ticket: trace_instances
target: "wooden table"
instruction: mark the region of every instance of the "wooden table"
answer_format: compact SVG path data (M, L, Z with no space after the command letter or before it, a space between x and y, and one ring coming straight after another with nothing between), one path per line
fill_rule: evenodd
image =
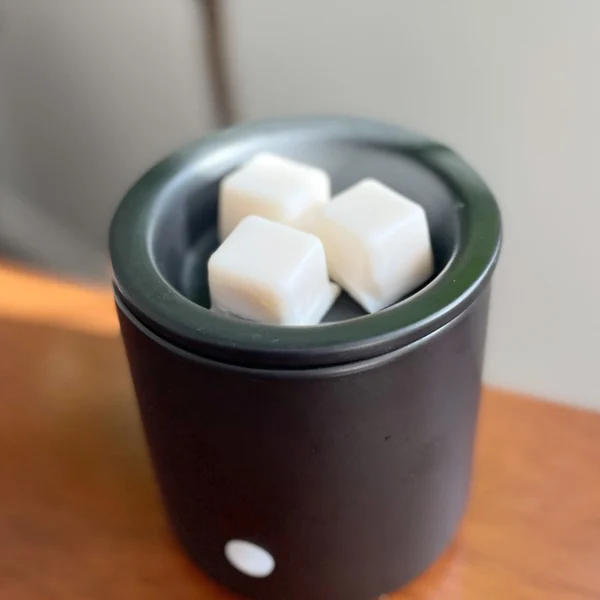
M147 458L109 291L79 287L0 267L0 600L58 599L65 600L225 600L232 597L202 575L182 554L166 523ZM600 598L600 416L489 389L484 394L470 510L453 545L435 566L392 599L479 600L578 600Z

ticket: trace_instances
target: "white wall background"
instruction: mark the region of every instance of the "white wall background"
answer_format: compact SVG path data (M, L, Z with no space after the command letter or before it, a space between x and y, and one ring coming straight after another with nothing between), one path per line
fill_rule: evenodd
M0 231L9 231L24 255L46 258L48 266L74 273L101 276L107 274L106 242L108 222L123 192L147 166L180 145L205 133L213 124L196 0L0 0L0 92L4 97L4 126L9 156L4 159L4 187L0 207Z
M345 112L400 122L453 145L482 173L498 196L504 216L506 236L503 257L496 276L486 376L491 383L600 410L599 376L600 368L600 279L598 243L594 239L600 218L600 0L225 0L237 104L243 119L295 113ZM108 220L120 195L138 173L159 156L213 126L205 69L199 54L199 27L192 0L0 0L0 52L6 97L4 124L9 126L11 184L40 215L47 201L59 207L60 222L53 234L58 240L62 226L81 233L61 250L60 265L76 269L85 261L104 269L104 238Z
M279 0L237 0L227 3L236 87L243 118L295 113L348 112L402 123L450 143L480 171L497 195L504 215L505 247L495 283L486 377L493 384L600 409L600 240L597 236L600 220L600 0L371 0L359 3L348 0L306 0L286 3Z

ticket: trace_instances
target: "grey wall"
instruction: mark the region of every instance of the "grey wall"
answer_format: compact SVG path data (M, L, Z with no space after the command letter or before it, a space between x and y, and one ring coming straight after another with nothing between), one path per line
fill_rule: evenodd
M594 239L600 220L600 188L597 175L600 158L600 2L596 0L373 0L364 3L345 0L305 0L296 3L277 0L239 0L228 2L236 86L243 118L307 112L345 112L362 114L402 123L452 144L484 175L499 198L505 220L506 240L501 264L497 272L486 375L495 384L600 409L600 319L597 310L600 305L599 242Z
M31 256L50 267L72 273L101 276L109 273L105 250L107 224L122 193L147 166L181 144L206 132L213 124L196 0L0 0L0 92L3 96L4 157L2 161L3 189L0 193L0 235L21 258Z

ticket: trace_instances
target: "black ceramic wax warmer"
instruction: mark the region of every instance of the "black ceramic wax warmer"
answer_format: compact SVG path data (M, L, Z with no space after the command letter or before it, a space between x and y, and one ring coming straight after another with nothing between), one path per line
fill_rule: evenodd
M116 299L122 331L152 459L173 528L189 554L206 573L237 593L260 600L368 600L398 587L422 572L448 545L464 510L469 488L474 433L477 418L491 274L499 254L501 221L496 203L482 180L450 149L396 127L352 118L300 118L241 125L208 137L156 165L128 192L113 221L110 237ZM335 193L366 177L374 177L425 207L435 256L436 276L422 289L380 313L366 315L344 295L320 326L296 328L274 327L229 319L210 312L205 262L216 246L217 196L219 179L260 151L269 151L324 168L330 174Z

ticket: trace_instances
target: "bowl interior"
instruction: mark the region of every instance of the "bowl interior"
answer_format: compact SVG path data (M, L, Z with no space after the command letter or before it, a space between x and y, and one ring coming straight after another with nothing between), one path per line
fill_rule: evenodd
M210 304L207 274L207 260L218 245L217 235L218 185L223 177L259 151L268 151L325 169L331 177L333 194L337 193L366 177L373 177L421 205L426 212L431 235L435 264L434 280L450 263L459 246L460 226L456 198L440 178L408 153L404 154L381 143L359 140L287 135L277 135L253 140L227 148L227 152L218 153L208 162L204 162L201 170L191 167L181 172L165 192L168 196L150 234L150 247L155 263L163 278L180 293L198 305L208 309ZM340 321L360 317L366 314L348 295L342 294L323 322ZM420 290L415 290L408 298Z

